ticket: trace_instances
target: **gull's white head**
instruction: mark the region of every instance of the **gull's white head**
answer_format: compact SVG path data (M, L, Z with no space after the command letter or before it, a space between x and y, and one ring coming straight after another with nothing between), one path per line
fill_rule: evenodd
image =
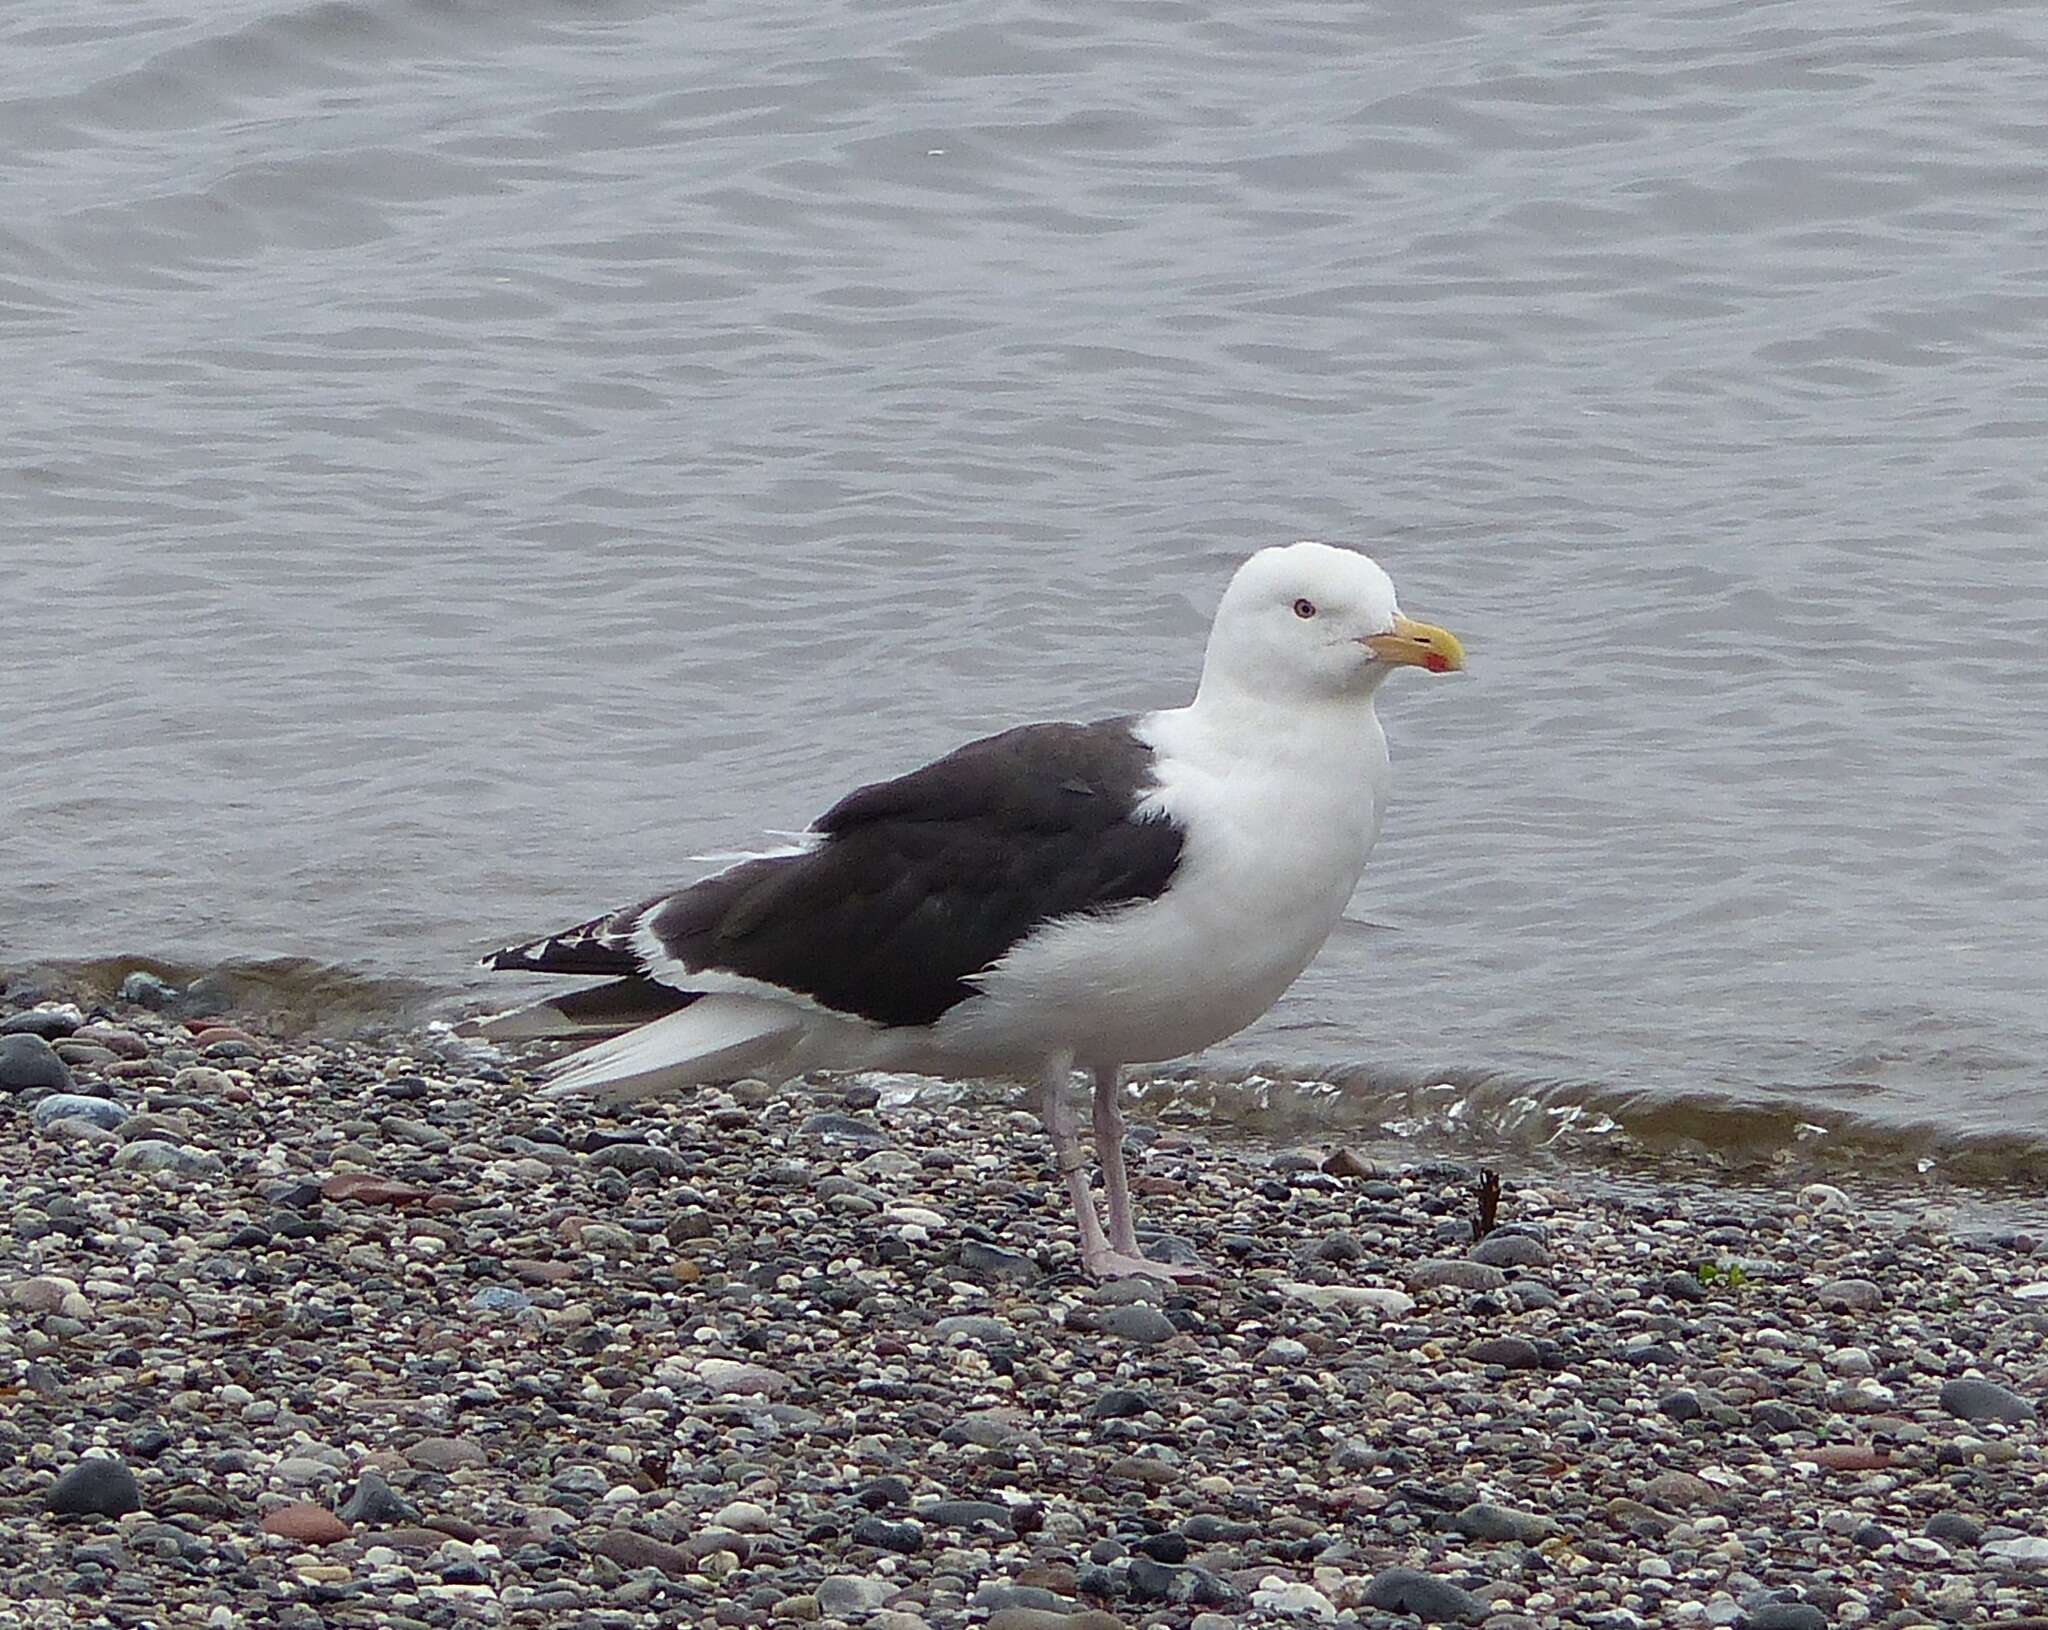
M1418 666L1433 672L1455 671L1465 666L1461 644L1446 629L1410 620L1400 612L1392 582L1380 566L1362 552L1306 541L1254 553L1236 572L1217 610L1205 657L1203 689L1218 685L1259 699L1277 701L1369 697L1394 666Z

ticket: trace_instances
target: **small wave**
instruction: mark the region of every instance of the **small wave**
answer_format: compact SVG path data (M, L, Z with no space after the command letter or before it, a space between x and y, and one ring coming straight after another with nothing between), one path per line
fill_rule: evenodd
M1639 1169L1681 1166L1737 1178L1941 1181L1996 1191L2048 1193L2048 1136L2016 1132L1969 1132L1925 1121L1884 1119L1855 1109L1870 1096L1855 1082L1837 1090L1774 1097L1679 1089L1620 1088L1582 1081L1517 1077L1489 1071L1396 1074L1355 1068L1313 1075L1277 1069L1237 1073L1159 1075L1138 1083L1140 1107L1163 1124L1201 1124L1211 1135L1280 1143L1341 1140L1401 1143L1423 1151L1540 1165L1603 1165Z
M116 1001L131 974L147 974L169 990L163 1001L169 1011L186 1015L231 1013L281 1035L389 1035L416 1028L443 999L443 993L426 984L299 957L239 958L204 964L142 954L44 962L0 971L0 989L10 1001L61 996L88 1007Z

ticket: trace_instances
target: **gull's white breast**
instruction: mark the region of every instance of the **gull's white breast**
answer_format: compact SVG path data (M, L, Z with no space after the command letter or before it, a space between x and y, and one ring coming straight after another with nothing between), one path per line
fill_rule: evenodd
M1385 739L1367 706L1245 749L1242 739L1220 744L1188 710L1152 715L1138 729L1158 754L1159 785L1146 808L1181 825L1186 838L1179 869L1161 897L1096 915L1074 917L1034 932L977 981L985 992L945 1014L934 1038L943 1055L984 1068L1021 1068L1070 1047L1083 1066L1152 1062L1194 1053L1240 1030L1266 1012L1320 950L1352 897L1379 827L1388 781Z

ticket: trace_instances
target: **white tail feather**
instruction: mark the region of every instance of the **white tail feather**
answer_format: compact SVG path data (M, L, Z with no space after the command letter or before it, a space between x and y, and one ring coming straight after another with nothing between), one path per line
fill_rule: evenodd
M551 1098L589 1092L611 1101L641 1097L687 1085L730 1079L759 1069L788 1052L805 1028L805 1014L791 1005L768 998L734 995L709 995L676 1012L574 1054L549 1067L553 1079L545 1094Z

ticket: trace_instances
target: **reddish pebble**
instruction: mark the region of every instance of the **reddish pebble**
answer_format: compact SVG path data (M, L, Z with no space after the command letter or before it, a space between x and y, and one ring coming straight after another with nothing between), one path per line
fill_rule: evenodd
M261 1045L258 1038L242 1029L231 1025L204 1025L191 1032L193 1043L202 1048L223 1042L239 1042L254 1046Z
M326 1545L350 1538L350 1528L325 1508L307 1502L298 1502L270 1512L261 1520L263 1532L311 1545Z
M1840 1471L1866 1471L1884 1468L1890 1464L1889 1455L1866 1445L1836 1444L1823 1446L1811 1452L1811 1460L1825 1468Z
M148 1044L137 1034L111 1026L96 1024L87 1024L74 1033L70 1039L75 1042L104 1047L124 1060L133 1061L148 1058Z
M430 1191L414 1184L369 1173L339 1173L330 1176L321 1183L322 1197L333 1201L356 1200L368 1204L403 1205L416 1203L429 1197Z
M566 1262L520 1258L508 1258L505 1267L524 1284L559 1284L573 1278L579 1270L576 1264Z

